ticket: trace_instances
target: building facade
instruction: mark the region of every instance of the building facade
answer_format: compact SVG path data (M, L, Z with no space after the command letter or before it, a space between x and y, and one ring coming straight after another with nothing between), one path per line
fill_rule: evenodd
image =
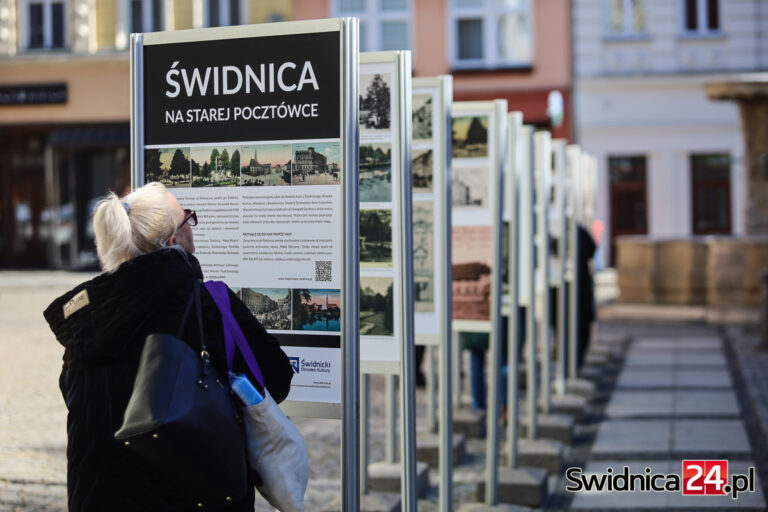
M293 1L276 0L0 0L0 267L41 267L80 268L97 265L89 214L96 200L112 190L120 194L130 190L129 128L130 116L130 74L128 50L130 33L293 19Z
M675 238L712 234L743 234L745 179L743 160L744 144L737 105L707 100L703 85L735 74L768 69L768 3L761 0L679 0L664 2L636 0L573 0L575 133L577 142L598 160L598 189L596 197L596 219L604 224L604 236L601 242L602 262L607 265L615 263L615 237L627 234L646 234L656 238Z

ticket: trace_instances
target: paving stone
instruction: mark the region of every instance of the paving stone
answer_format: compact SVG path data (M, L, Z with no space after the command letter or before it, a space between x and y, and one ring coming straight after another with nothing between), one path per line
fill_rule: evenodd
M673 412L674 393L671 391L648 391L615 391L612 395L611 399L605 411L606 416L614 418L667 416L671 416Z
M733 391L729 390L714 390L700 391L678 390L674 392L673 414L678 417L691 416L739 416L739 407L737 399Z
M741 420L677 420L673 422L673 429L672 448L677 452L721 453L751 453L751 447Z
M592 453L601 454L615 454L652 453L669 452L671 448L672 432L672 420L648 420L636 419L634 420L608 420L601 423L598 430L597 437L592 447Z
M497 496L499 502L532 507L541 507L547 496L547 471L543 469L522 467L514 469L502 467L498 471ZM482 501L485 496L486 481L484 480L478 483L476 497L478 501Z
M572 417L568 415L558 414L541 414L536 417L537 423L536 431L539 438L555 440L567 444L571 443L573 436L573 430L574 422ZM521 416L519 423L521 436L528 437L527 416Z
M730 373L727 369L702 371L698 370L681 369L677 369L674 374L674 383L675 387L717 388L732 388L733 385Z

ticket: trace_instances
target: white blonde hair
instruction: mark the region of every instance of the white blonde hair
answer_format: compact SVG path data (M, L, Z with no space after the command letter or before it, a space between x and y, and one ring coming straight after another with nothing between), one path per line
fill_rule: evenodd
M97 254L103 270L112 273L124 262L137 256L152 252L162 247L175 231L176 225L169 200L169 193L163 184L154 181L120 198L113 192L96 204L93 216L93 224Z

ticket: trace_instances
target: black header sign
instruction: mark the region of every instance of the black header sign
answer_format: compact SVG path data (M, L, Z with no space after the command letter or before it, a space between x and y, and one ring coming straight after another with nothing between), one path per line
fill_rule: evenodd
M20 85L4 86L0 87L0 105L17 105L48 104L67 103L67 83L54 83L52 84L38 84Z
M242 141L257 141L340 138L340 34L335 31L328 32L151 45L144 46L145 145Z

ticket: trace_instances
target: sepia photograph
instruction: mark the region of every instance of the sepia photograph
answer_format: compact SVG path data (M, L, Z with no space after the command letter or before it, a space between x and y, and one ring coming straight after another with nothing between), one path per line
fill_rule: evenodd
M414 149L412 152L412 167L413 193L432 193L433 169L433 152L431 149L425 150L418 150Z
M360 276L360 334L372 336L393 336L393 326L393 279L389 277L374 277Z
M383 133L390 130L390 112L391 108L390 85L390 74L361 74L359 85L359 121L361 134Z
M186 188L190 187L190 150L187 146L183 148L154 148L145 150L145 183L156 182L161 182L168 188Z
M452 264L453 280L452 284L453 300L453 319L488 320L490 316L490 297L492 250L492 226L453 226L452 231Z
M413 206L413 249L414 303L416 312L431 312L435 311L434 300L434 205L432 201L414 201Z
M485 166L478 166L476 167L454 167L452 170L452 205L456 208L487 208L489 205L488 201L489 197L489 169Z
M432 140L432 94L414 94L412 97L412 137L414 142L428 142Z
M227 146L209 147L194 147L191 151L191 165L192 187L225 187L238 186L240 182L240 151L238 147Z
M291 186L291 144L265 144L265 145L243 146L241 155L240 186Z
M289 330L291 327L291 295L289 289L277 289L233 288L239 298L248 308L251 312L264 327L269 330Z
M342 170L341 163L340 142L318 142L312 143L292 144L293 155L291 181L291 185L336 185L340 184Z
M453 118L452 125L452 141L453 147L452 154L454 158L471 158L484 157L488 156L488 116L458 116Z
M292 322L292 330L309 331L340 331L340 290L336 289L291 289L293 309Z
M391 150L391 149L391 144L385 143L381 144L361 144L359 156L360 162L359 193L361 202L390 202L392 198Z
M392 267L392 211L383 209L360 209L360 257L361 267Z

